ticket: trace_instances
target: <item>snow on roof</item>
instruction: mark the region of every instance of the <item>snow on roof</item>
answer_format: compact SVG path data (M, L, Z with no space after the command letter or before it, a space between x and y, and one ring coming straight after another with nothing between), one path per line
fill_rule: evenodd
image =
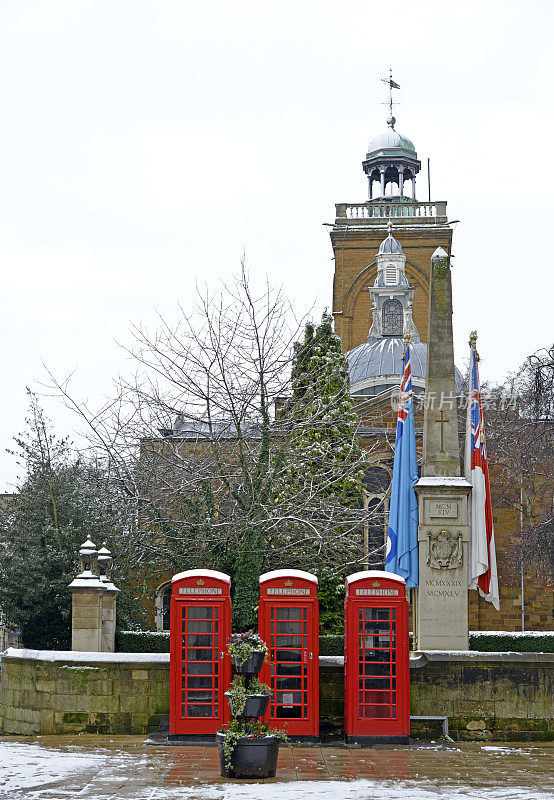
M346 577L346 584L348 585L356 581L366 579L389 579L400 583L405 584L405 579L398 575L390 572L377 570L367 570L358 572Z
M224 581L230 585L231 581L230 576L218 571L207 569L195 569L184 571L173 576L171 580L172 583L186 578L199 577L205 577Z
M269 580L280 578L297 578L307 580L312 582L318 585L318 578L312 574L301 570L291 569L279 569L262 574L259 579L260 584Z

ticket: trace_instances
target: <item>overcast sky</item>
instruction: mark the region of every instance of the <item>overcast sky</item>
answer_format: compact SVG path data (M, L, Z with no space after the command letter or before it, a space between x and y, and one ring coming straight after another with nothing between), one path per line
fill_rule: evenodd
M5 450L25 423L27 386L38 389L45 378L43 362L60 377L75 370L74 393L100 403L116 373L130 368L116 341L128 343L130 323L154 323L157 312L175 318L178 302L187 308L197 280L213 285L237 271L244 250L250 272L282 285L301 313L312 306L314 318L331 303L332 253L325 222L333 222L335 202L364 202L368 188L360 165L371 137L385 129L385 87L380 81L391 65L398 84L397 130L413 139L421 161L431 158L432 198L447 200L450 219L459 219L454 236L454 313L456 361L463 365L469 330L478 328L483 378L499 379L535 350L553 342L552 220L554 216L552 79L554 3L550 0L405 2L264 2L164 0L27 1L0 0L0 251L2 270L3 403L0 418L0 489L11 490L19 470ZM76 423L50 400L45 405L60 435L71 432ZM418 198L427 199L422 179Z

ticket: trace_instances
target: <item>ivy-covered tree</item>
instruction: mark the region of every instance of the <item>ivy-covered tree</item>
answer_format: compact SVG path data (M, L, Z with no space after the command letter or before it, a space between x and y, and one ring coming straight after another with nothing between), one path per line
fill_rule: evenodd
M134 597L126 576L128 565L125 551L121 552L122 531L126 524L123 502L111 490L108 471L97 463L88 461L75 453L66 439L56 439L35 396L30 394L31 405L27 431L15 439L18 448L13 454L21 459L25 472L16 493L7 498L0 509L0 608L11 627L21 630L24 646L34 648L71 649L71 595L67 587L76 574L78 548L89 536L99 546L105 539L114 554L114 579L122 591L118 598L118 616L125 626L141 619L141 606Z
M304 341L295 343L291 378L292 398L287 414L292 423L292 428L284 473L283 493L293 491L298 482L313 481L328 495L332 495L345 506L359 507L363 501L364 458L359 444L357 419L349 392L349 377L347 360L343 354L339 337L333 331L331 317L326 310L319 325L308 323L305 327Z
M349 390L349 377L347 361L343 354L340 340L333 330L331 316L325 311L319 325L308 323L305 328L304 340L295 344L292 372L292 399L286 412L292 421L291 438L284 473L283 494L294 494L298 487L308 482L318 486L321 493L343 507L358 508L363 507L363 476L368 465L359 444L358 425ZM320 610L320 626L322 631L332 633L341 632L343 627L344 579L347 557L341 570L340 555L329 566L318 566ZM359 545L361 537L360 528L350 528L349 539ZM337 538L338 553L344 546L344 541ZM306 555L308 568L311 561L309 551Z

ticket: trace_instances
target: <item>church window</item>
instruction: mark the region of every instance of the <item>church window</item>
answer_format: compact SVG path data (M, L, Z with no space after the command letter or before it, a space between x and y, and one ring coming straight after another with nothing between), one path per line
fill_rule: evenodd
M366 472L363 481L366 491L370 494L384 494L388 490L391 480L389 472L385 468L374 466L376 467L370 467Z
M382 332L384 336L401 336L403 332L403 311L401 303L396 298L385 302L383 306L382 315Z

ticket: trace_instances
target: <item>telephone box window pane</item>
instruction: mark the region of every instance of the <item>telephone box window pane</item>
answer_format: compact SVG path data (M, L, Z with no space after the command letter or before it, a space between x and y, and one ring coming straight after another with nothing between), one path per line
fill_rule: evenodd
M188 633L212 633L212 621L189 621L188 626Z
M364 702L370 704L384 704L389 705L391 700L390 692L386 691L365 691L365 698Z
M302 662L302 650L292 650L279 650L277 651L275 660L281 662Z
M190 689L194 688L201 689L212 689L212 680L211 676L207 677L189 676L188 679L188 688Z
M300 691L294 692L281 692L277 691L276 694L276 703L279 705L285 705L300 704L302 701L302 694Z
M276 608L276 620L301 620L301 613L302 609L298 608Z
M211 705L187 705L187 717L200 717L209 718L212 716L211 712L212 708Z
M276 634L301 634L301 622L293 621L282 621L276 623Z
M277 648L300 648L302 645L302 636L277 636Z
M390 678L387 677L383 678L370 677L366 677L364 681L361 677L359 683L360 688L371 689L388 689L390 682Z
M212 635L196 635L188 635L188 647L204 647L212 645Z
M188 648L188 661L212 661L212 649Z
M276 688L285 690L286 689L295 689L297 690L302 688L301 681L301 677L295 678L287 677L289 678L276 678Z
M299 664L293 664L277 663L276 668L277 666L276 674L279 676L300 676L302 673L302 666Z
M391 617L391 609L387 608L370 608L366 610L366 619L377 621L388 621ZM392 610L393 614L394 619L394 610Z
M211 709L212 696L212 692L210 691L188 690L188 703L199 703L208 704Z
M203 675L212 675L213 667L212 663L193 662L188 664L187 671L189 675L194 675L198 676ZM217 667L217 663L215 666Z
M213 618L213 607L195 606L188 606L188 618L191 620L205 620ZM216 610L216 618L217 616L217 608Z

